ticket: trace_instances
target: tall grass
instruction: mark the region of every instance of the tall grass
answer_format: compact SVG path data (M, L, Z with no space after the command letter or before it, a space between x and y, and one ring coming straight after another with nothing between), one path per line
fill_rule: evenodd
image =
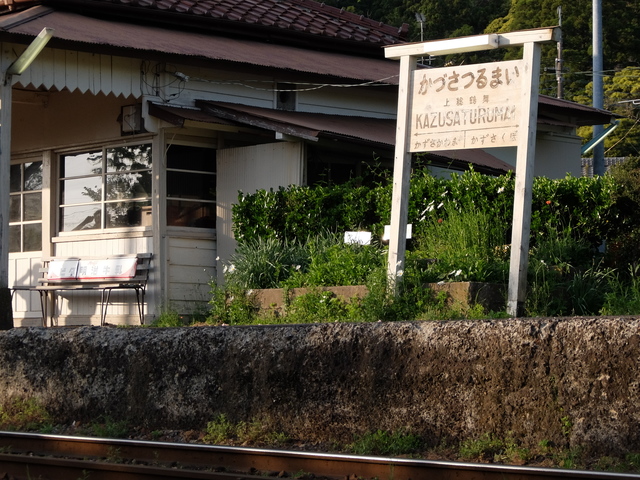
M599 313L610 285L613 270L605 265L600 254L585 240L573 237L569 230L559 231L550 227L544 236L537 239L536 244L530 251L528 282L528 292L525 307L527 315L534 316L590 315Z
M627 272L617 273L609 278L609 288L604 297L604 303L600 312L605 315L628 315L640 313L640 265L630 265Z
M455 230L453 236L459 238L453 247L455 252L447 256L445 261L423 262L421 257L435 253L448 253L444 240L447 235L443 230L434 250L415 252L404 270L400 295L394 295L389 291L386 265L387 251L380 245L356 245L344 244L341 236L327 233L309 239L305 242L290 242L273 240L247 241L233 258L233 266L226 271L227 284L224 288L212 283L211 311L207 322L217 324L296 323L350 321L438 320L454 318L479 318L485 314L479 306L464 311L450 306L442 296L437 296L424 284L446 275L448 269L464 267L467 273L475 266L476 277L465 273L464 277L470 279L487 279L486 272L504 270L502 250L492 248L495 242L487 238L487 232L494 233L496 229L488 228L483 215L453 212L449 223ZM285 314L260 311L252 292L254 288L282 288L286 291L297 287L306 287L311 290L287 303ZM364 298L346 301L313 287L364 284L369 290ZM475 221L471 227L464 227L464 218ZM491 265L491 254L498 258L496 267ZM472 231L481 224L483 228L480 233ZM275 265L275 258L288 264ZM477 267L482 264L482 273Z
M269 238L258 238L239 245L236 253L232 256L230 264L225 267L225 278L228 285L247 289L264 288L289 288L315 286L363 285L372 271L382 266L385 260L384 252L379 245L362 245L344 244L341 235L326 232L322 232L303 241L297 240L292 241Z
M432 275L432 281L468 281L505 282L508 270L507 254L509 250L504 247L507 227L488 212L478 208L462 210L449 205L441 208L438 216L428 217L418 228L421 233L413 257L421 257L435 260L428 268Z
M236 252L231 258L230 264L225 266L225 278L228 285L249 289L258 288L277 288L281 282L290 277L293 272L302 268L306 268L310 260L309 253L304 247L304 243L297 240L281 240L274 238L264 238L260 237L238 245Z
M387 249L380 245L344 245L341 235L325 232L302 241L289 241L270 238L249 240L241 244L226 271L227 285L223 287L212 285L211 311L207 322L216 324L295 323L347 321L434 320L483 317L487 315L479 305L465 310L450 305L442 295L438 296L424 285L429 282L468 281L506 283L509 269L509 247L505 243L508 232L503 222L498 221L491 212L478 208L461 209L449 203L426 217L414 227L418 237L408 251L399 296L389 293L386 265ZM623 272L605 264L606 257L593 247L593 242L582 238L569 226L561 229L550 224L531 241L525 314L529 316L607 315L640 313L640 265ZM312 289L286 306L286 314L261 314L251 289L308 287ZM312 287L366 284L369 292L365 298L346 302ZM492 316L504 317L503 312L492 312Z

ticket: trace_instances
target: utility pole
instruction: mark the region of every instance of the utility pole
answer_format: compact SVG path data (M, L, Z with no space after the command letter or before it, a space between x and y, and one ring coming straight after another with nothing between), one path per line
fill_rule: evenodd
M557 98L562 99L563 97L563 78L562 74L563 64L562 54L563 46L563 42L561 38L557 43L557 56L555 64L556 77L557 83ZM560 5L557 10L559 22L557 26L562 27L562 6Z
M603 92L603 53L602 48L603 40L602 17L602 0L593 0L593 60L592 64L593 78L593 108L604 109ZM600 142L593 148L593 175L604 175L605 171L604 158L604 142ZM604 130L602 125L595 125L593 128L593 138L596 139L602 135Z
M422 13L416 12L415 15L417 21L420 25L420 42L424 42L424 22L426 21L426 17ZM423 66L424 64L424 57L422 57L420 62Z

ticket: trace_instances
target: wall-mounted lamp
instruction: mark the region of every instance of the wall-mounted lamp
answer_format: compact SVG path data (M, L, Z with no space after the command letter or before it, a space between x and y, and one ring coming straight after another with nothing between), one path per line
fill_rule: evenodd
M6 76L13 75L20 75L28 68L38 55L42 51L53 35L54 29L48 28L45 27L32 42L27 48L9 67L6 72Z
M121 135L130 135L145 132L142 114L142 104L125 105L121 107L121 112L118 118L118 122L121 124Z

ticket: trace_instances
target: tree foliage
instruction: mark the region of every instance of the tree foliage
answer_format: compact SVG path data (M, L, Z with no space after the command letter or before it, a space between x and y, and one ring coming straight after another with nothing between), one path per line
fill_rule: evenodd
M424 15L423 35L424 41L429 40L477 34L483 33L486 26L495 18L507 14L510 4L510 0L326 0L324 3L375 19L391 25L400 26L403 22L410 26L409 41L419 41L421 37L420 25L416 19L416 12Z
M487 27L486 32L503 32L559 25L558 7L562 6L563 58L564 64L563 73L566 93L565 98L572 100L583 92L592 78L592 0L514 0L507 15L493 20ZM627 66L638 65L640 46L640 5L637 1L621 0L609 0L602 3L603 17L603 50L604 72L599 72L606 75ZM554 70L557 53L555 46L550 46L543 51L543 67ZM555 94L555 74L549 74L542 77L542 93Z
M583 93L592 76L592 0L325 0L324 3L397 26L406 23L410 25L410 41L420 41L420 26L415 17L416 12L424 14L424 41L484 33L503 32L559 25L558 7L562 5L562 19L565 98L572 100ZM603 42L605 75L629 66L640 66L640 3L635 0L607 0L603 5ZM557 50L555 44L544 48L542 67L548 70L542 75L541 93L556 95L555 61ZM453 58L439 59L440 64L446 62L459 63L471 60L468 55L461 55ZM515 58L520 55L519 51L503 50L500 54L507 58Z
M613 132L605 138L605 156L610 157L619 157L640 156L640 67L627 67L604 77L604 108L622 116L619 120L619 124ZM584 94L576 96L576 102L587 104L591 102L593 82L586 85ZM590 138L592 134L592 127L580 127L578 133L585 138Z
M560 21L558 7L562 6L562 58L563 98L587 105L592 104L592 0L324 0L325 3L393 25L410 24L409 41L421 41L420 26L416 18L416 12L425 16L423 36L424 41L485 33L499 33L558 25ZM608 0L602 2L603 20L603 70L605 89L605 108L625 116L617 130L606 140L607 156L637 155L640 148L640 125L638 121L638 105L618 103L640 98L640 86L638 68L640 64L640 3L636 0ZM497 51L461 54L433 59L431 63L435 66L520 58L522 49L498 49ZM558 88L555 68L558 50L556 45L545 45L543 49L540 84L540 93L556 97ZM578 131L585 138L591 138L591 127L584 127Z

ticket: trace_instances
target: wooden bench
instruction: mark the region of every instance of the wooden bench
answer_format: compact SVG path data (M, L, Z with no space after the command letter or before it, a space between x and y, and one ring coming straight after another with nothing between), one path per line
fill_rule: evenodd
M112 290L130 289L135 291L140 323L144 324L144 300L152 256L151 252L134 255L116 255L107 257L63 258L53 258L43 261L43 265L40 270L41 276L38 281L38 285L31 289L39 291L43 318L43 326L47 326L47 319L50 318L50 325L54 326L55 308L55 295L57 291L78 290L95 290L101 292L100 307L100 324L105 325L107 310ZM49 317L48 307L50 295L52 310Z

